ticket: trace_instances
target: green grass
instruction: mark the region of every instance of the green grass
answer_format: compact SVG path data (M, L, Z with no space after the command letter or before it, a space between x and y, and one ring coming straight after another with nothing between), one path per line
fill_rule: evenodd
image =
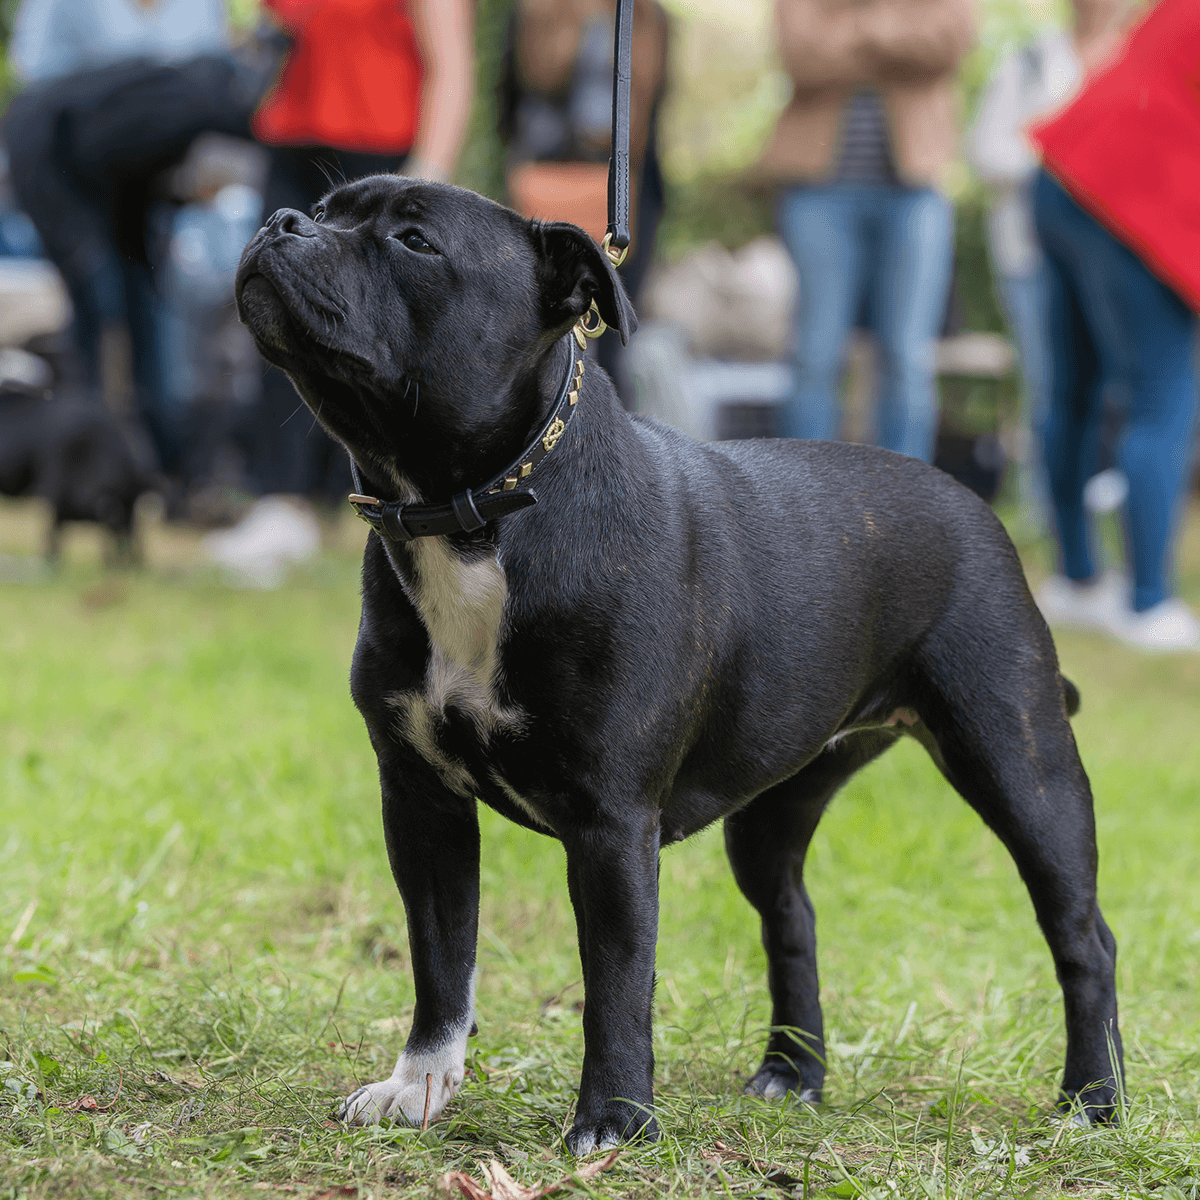
M471 1044L467 1087L429 1131L348 1129L330 1121L336 1100L357 1082L389 1073L412 1005L403 914L384 859L373 756L346 688L357 617L356 530L341 528L333 551L279 593L234 592L198 568L187 535L153 532L149 572L113 581L98 571L93 544L79 538L60 577L41 578L26 557L37 543L35 510L8 503L1 510L0 636L0 1198L301 1195L429 1196L443 1171L480 1172L494 1158L530 1187L571 1172L562 1144L582 1056L579 970L560 848L485 812L478 1036ZM1171 1197L1200 1195L1198 952L1200 948L1200 658L1148 661L1093 637L1061 637L1060 654L1085 699L1075 726L1097 799L1103 908L1120 942L1119 981L1130 1084L1122 1127L1086 1132L1050 1119L1064 1047L1060 999L1048 954L1011 861L915 746L904 744L855 780L837 800L814 842L808 879L818 912L830 1062L827 1102L820 1110L744 1098L739 1086L757 1064L769 1010L755 920L730 879L717 829L663 855L656 1046L661 1143L630 1149L578 1193L620 1197L1106 1195ZM1183 591L1200 601L1200 520L1192 519ZM1045 547L1030 546L1031 575L1044 568Z

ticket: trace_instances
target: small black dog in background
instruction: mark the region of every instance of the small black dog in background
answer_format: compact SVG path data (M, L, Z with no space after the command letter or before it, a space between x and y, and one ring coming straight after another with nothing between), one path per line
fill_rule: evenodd
M53 509L45 546L46 561L54 565L60 558L63 525L70 520L99 523L111 534L111 546L106 558L111 565L137 565L142 561L134 524L134 507L139 496L154 487L150 450L142 434L116 417L98 395L85 391L51 392L48 367L44 381L36 371L0 372L0 494L12 497L41 496Z

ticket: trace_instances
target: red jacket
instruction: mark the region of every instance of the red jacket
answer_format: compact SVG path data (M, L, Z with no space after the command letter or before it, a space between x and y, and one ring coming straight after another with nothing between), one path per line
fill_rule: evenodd
M278 84L267 96L253 119L254 136L266 144L319 144L345 150L399 155L410 149L416 135L423 69L404 0L262 0L295 41Z
M1096 74L1066 109L1030 129L1032 140L1040 146L1045 166L1079 202L1132 249L1194 309L1200 310L1200 0L1158 0L1133 31L1121 56Z

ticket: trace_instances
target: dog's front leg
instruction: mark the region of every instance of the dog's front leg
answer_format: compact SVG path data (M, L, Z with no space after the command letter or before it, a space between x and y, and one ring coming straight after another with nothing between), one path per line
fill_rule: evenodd
M475 803L440 788L416 788L412 775L403 779L403 786L381 761L385 834L390 862L406 911L415 993L415 1009L411 1033L390 1077L358 1089L342 1104L342 1119L369 1125L388 1118L415 1124L437 1117L459 1088L464 1078L466 1043L474 1021L474 976L479 902L479 834Z
M584 1029L585 1051L576 1117L566 1139L568 1149L579 1156L638 1136L652 1140L659 1134L653 1118L653 1088L652 1007L658 907L658 867L659 837L657 813L642 810L610 822L597 822L565 839L570 893L576 915L585 987Z

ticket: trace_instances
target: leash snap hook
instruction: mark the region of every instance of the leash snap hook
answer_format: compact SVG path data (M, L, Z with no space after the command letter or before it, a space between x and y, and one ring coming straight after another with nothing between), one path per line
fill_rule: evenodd
M611 246L613 234L610 230L604 236L601 243L601 248L614 268L619 268L628 256L629 246L618 248Z

